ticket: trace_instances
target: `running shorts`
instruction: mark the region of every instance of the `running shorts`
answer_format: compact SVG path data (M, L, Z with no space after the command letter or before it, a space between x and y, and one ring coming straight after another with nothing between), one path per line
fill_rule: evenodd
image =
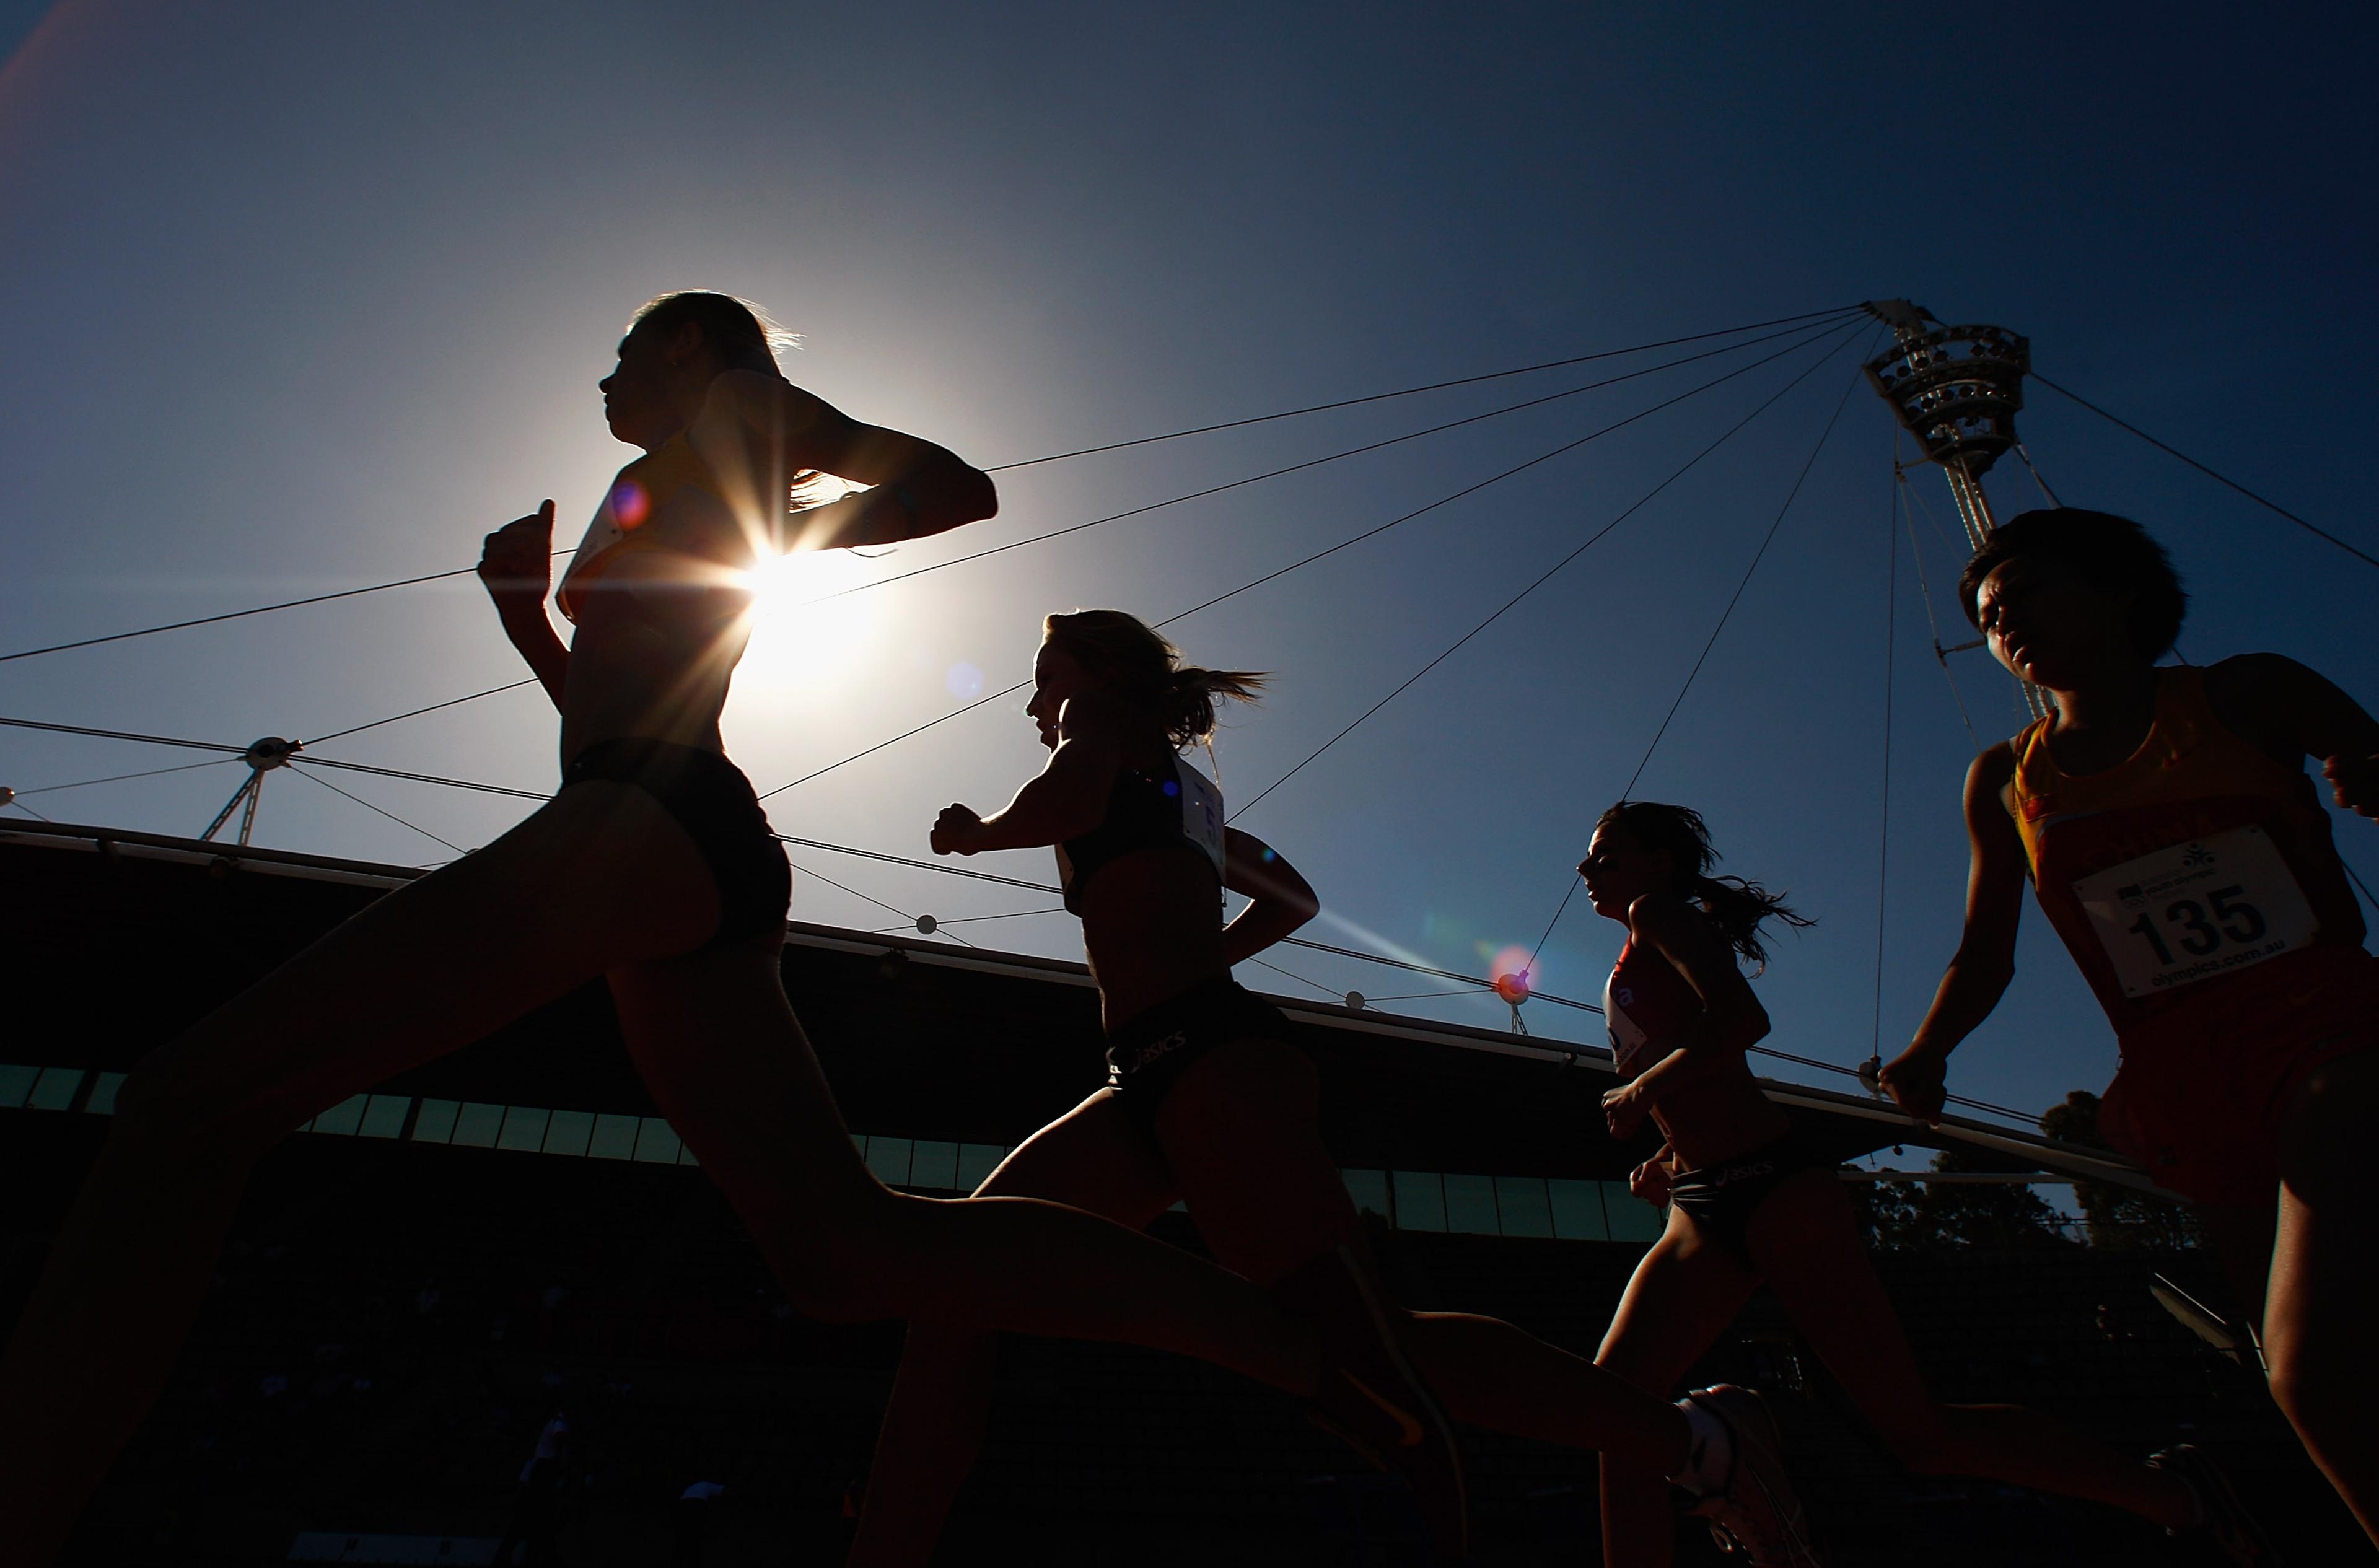
M719 926L699 951L712 951L761 940L781 941L791 898L791 868L747 778L727 757L708 750L641 738L620 738L594 742L580 752L564 771L562 789L591 780L630 783L653 797L690 837L712 875L719 908Z
M2264 985L2209 1000L2211 1006L2162 1019L2122 1040L2120 1066L2101 1104L2099 1129L2112 1146L2140 1164L2159 1185L2200 1203L2269 1206L2280 1180L2276 1152L2279 1127L2292 1092L2310 1073L2328 1062L2379 1045L2379 958L2341 946L2318 964L2290 970L2286 986Z
M1153 1135L1156 1115L1166 1093L1189 1067L1217 1047L1243 1039L1259 1038L1285 1042L1290 1037L1286 1019L1273 1004L1250 993L1226 975L1202 982L1111 1029L1106 1035L1109 1082L1139 1126Z
M1670 1201L1694 1222L1701 1235L1747 1257L1745 1238L1752 1214L1781 1184L1807 1170L1832 1170L1840 1162L1815 1143L1797 1123L1776 1139L1732 1159L1675 1175L1670 1182Z

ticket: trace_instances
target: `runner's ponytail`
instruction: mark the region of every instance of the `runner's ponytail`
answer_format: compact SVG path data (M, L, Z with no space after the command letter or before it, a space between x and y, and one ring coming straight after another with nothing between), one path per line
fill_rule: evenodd
M1169 742L1176 748L1210 740L1216 726L1218 702L1256 700L1269 678L1264 672L1206 669L1180 664L1179 649L1139 619L1120 610L1093 609L1051 614L1045 619L1045 638L1067 650L1095 673L1111 677L1127 696L1153 709Z
M1177 748L1197 742L1210 742L1217 724L1216 706L1218 701L1256 701L1268 677L1262 672L1210 669L1178 665L1169 673L1159 711L1169 741Z
M1617 830L1648 850L1666 850L1671 856L1683 891L1718 925L1738 955L1756 966L1764 967L1768 955L1759 935L1762 924L1772 917L1798 929L1817 923L1788 908L1782 895L1740 877L1709 874L1718 857L1702 816L1688 807L1648 802L1622 802L1607 809L1596 825L1596 832Z

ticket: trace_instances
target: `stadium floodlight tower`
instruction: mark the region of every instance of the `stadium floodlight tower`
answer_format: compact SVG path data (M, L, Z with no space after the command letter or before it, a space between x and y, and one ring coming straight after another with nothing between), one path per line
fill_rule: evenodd
M1979 550L1997 527L1981 478L2002 453L2018 444L2014 417L2023 406L2023 382L2030 366L2028 339L1991 324L1945 326L1928 311L1905 300L1867 301L1865 308L1894 332L1895 347L1865 367L1870 381L1928 460L1942 468L1971 550ZM2049 712L2047 695L2030 682L2022 682L2026 706L2036 719Z

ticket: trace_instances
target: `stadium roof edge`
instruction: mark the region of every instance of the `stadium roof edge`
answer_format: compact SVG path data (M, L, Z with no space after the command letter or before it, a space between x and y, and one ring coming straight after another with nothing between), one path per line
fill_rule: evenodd
M0 828L0 841L103 855L236 868L269 875L391 889L428 874L426 869L86 825L12 821ZM1552 1043L1498 1031L1418 1019L1274 995L1268 999L1308 1025L1540 1061L1608 1074L1613 1071L1607 1052L1569 1043ZM1074 961L950 946L897 934L880 934L789 921L786 939L791 945L847 953L901 951L913 962L1081 987L1095 985L1085 964ZM2059 1172L2167 1197L2149 1178L2119 1157L1959 1116L1946 1116L1932 1134ZM1762 1090L1779 1104L1905 1128L1918 1138L1926 1131L1885 1101L1761 1078Z

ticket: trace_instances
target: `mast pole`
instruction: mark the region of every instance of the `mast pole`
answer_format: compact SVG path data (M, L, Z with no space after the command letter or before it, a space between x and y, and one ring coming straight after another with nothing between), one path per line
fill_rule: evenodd
M1870 382L1928 460L1941 467L1971 551L1979 551L1998 527L1982 477L2001 453L2016 445L2015 416L2023 404L2023 381L2029 366L2028 340L2003 328L1980 324L1950 327L1907 300L1867 301L1865 309L1893 331L1895 348L1866 366ZM2028 681L2019 681L2027 710L2035 720L2054 711L2045 693Z
M1962 460L1953 460L1943 464L1943 471L1967 537L1970 550L1978 551L1996 529L1997 525L1987 495L1978 478L1971 473Z

